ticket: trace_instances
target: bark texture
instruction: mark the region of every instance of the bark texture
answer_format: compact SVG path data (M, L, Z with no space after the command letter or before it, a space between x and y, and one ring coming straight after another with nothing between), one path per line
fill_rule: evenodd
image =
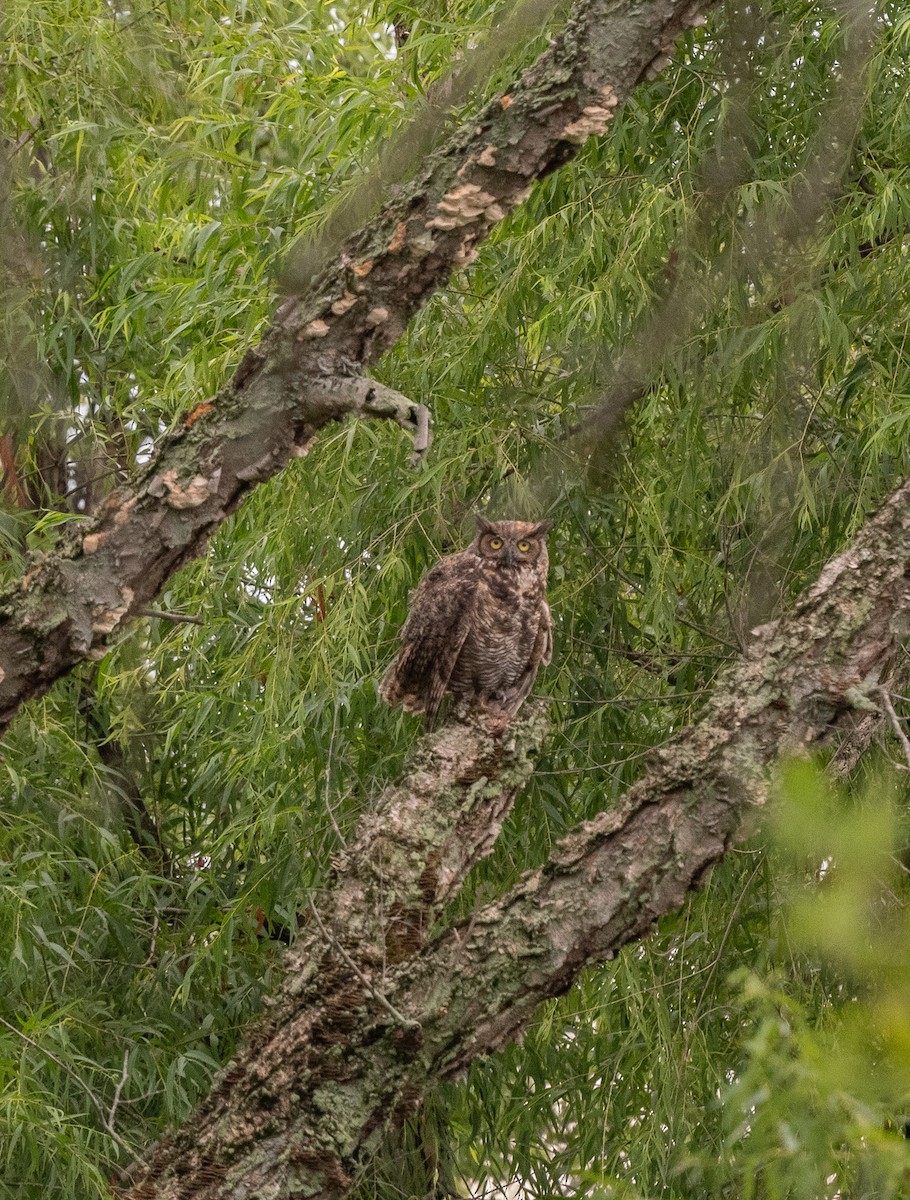
M854 758L873 734L880 685L907 680L910 591L910 480L862 528L852 547L829 563L789 616L755 631L753 645L717 686L702 720L655 753L647 772L615 809L581 825L559 844L547 864L461 926L434 930L441 905L458 889L470 864L488 852L542 735L543 721L536 710L505 734L491 735L475 724L455 724L422 741L403 781L386 793L339 862L326 901L289 957L285 988L195 1116L177 1135L154 1148L147 1168L128 1193L130 1200L343 1197L391 1122L399 1121L437 1079L462 1072L476 1055L499 1049L527 1024L540 1000L563 993L584 967L613 956L623 945L646 934L658 917L676 908L735 840L748 810L765 802L771 765L780 754L823 748Z
M0 593L0 730L8 724L22 702L47 690L51 683L86 657L102 657L112 635L154 597L177 567L203 551L210 535L252 489L304 451L320 428L349 414L390 418L415 427L417 405L357 376L398 340L412 316L452 274L472 261L477 243L526 197L532 184L570 159L589 136L604 133L617 108L654 63L663 66L674 37L714 0L579 0L564 31L508 94L499 97L426 161L418 175L383 212L339 247L303 283L298 294L284 303L259 346L247 352L233 379L212 402L197 406L161 447L157 457L133 486L110 497L100 515L63 541L57 553L33 561L20 582Z
M312 909L307 930L288 955L285 988L251 1034L248 1045L226 1068L191 1122L154 1148L145 1170L128 1193L132 1200L185 1200L189 1198L342 1196L375 1149L394 1114L406 1111L422 1091L409 1077L424 1038L417 1020L400 1012L385 991L400 967L422 950L445 902L456 893L471 865L490 852L517 790L529 776L547 725L541 710L533 705L508 731L492 734L472 719L456 721L420 741L403 782L387 788L335 865L324 902Z
M276 1200L343 1196L384 1135L437 1079L460 1072L478 1054L499 1048L526 1024L540 1000L564 992L583 967L611 956L678 904L733 842L746 809L765 800L769 768L778 754L820 745L855 755L871 734L877 685L906 677L907 604L910 599L910 488L907 483L861 532L851 550L831 562L789 617L760 630L746 656L720 683L701 722L656 753L645 775L613 811L581 826L562 842L544 868L462 926L446 927L440 915L472 864L489 851L544 732L537 711L498 736L473 723L457 723L422 741L403 782L387 791L337 864L328 891L288 959L285 986L188 1124L152 1148L123 1191L133 1200ZM103 653L112 634L151 600L174 570L203 549L210 534L252 488L304 451L321 427L350 413L417 426L416 404L357 375L398 339L413 314L524 196L532 183L568 160L589 135L604 132L618 106L698 12L690 0L579 0L567 28L522 80L433 155L392 206L341 246L278 311L274 324L218 397L190 413L133 487L112 497L101 513L0 597L0 725L78 661Z

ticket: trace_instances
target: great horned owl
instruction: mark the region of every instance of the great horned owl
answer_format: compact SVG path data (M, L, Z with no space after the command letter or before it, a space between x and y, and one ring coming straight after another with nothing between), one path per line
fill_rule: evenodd
M424 577L412 595L409 615L400 633L401 649L382 680L379 693L389 705L402 705L406 711L425 714L426 727L431 729L446 691L506 720L512 718L530 691L541 663L550 663L552 651L552 621L546 598L548 559L546 537L551 522L488 521L478 516L478 535L465 550L442 558Z

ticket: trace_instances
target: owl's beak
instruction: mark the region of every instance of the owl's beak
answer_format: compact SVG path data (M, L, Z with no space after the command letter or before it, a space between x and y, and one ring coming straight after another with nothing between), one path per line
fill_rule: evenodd
M503 556L503 561L506 566L511 567L515 565L515 555L513 550L510 546L506 550Z

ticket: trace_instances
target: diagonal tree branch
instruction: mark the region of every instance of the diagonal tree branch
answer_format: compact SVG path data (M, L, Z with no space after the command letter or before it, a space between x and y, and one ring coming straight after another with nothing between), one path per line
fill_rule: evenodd
M779 756L825 751L838 771L853 765L887 715L879 706L884 682L903 689L910 675L910 479L860 531L850 549L830 561L788 616L754 630L754 643L718 683L702 720L656 752L651 767L615 809L579 826L561 842L544 868L531 874L508 896L473 916L468 930L455 929L439 938L390 991L402 1011L421 1020L425 1034L436 1029L443 1035L422 1049L440 1075L460 1072L479 1054L499 1049L526 1025L540 1000L564 993L584 966L613 957L625 944L646 935L659 917L676 909L748 825L748 813L766 802L773 763Z
M166 1200L263 1195L341 1196L348 1190L354 1172L373 1154L390 1115L401 1103L402 1075L424 1039L417 1021L403 1014L387 992L400 964L410 961L425 944L443 905L457 892L469 868L491 850L514 796L529 776L547 725L541 711L533 706L508 732L492 735L472 719L455 722L420 741L403 782L387 788L335 865L327 893L303 938L287 957L287 985L240 1055L228 1065L194 1119L173 1137L158 1143L129 1193L131 1200ZM370 1079L371 1111L364 1127L365 1110L355 1093L364 1078Z
M347 1193L388 1126L399 1121L437 1079L462 1072L475 1056L500 1048L527 1024L540 1000L563 993L584 967L611 957L625 944L647 934L656 918L676 908L738 836L746 813L766 800L771 766L779 755L821 748L854 759L877 728L879 689L886 680L900 687L910 675L907 614L910 609L910 480L861 529L850 549L830 562L787 617L754 631L753 645L720 681L701 721L655 753L651 766L615 809L581 825L559 845L544 868L460 926L434 931L441 905L458 889L470 864L488 853L516 789L528 775L544 724L536 711L497 738L473 724L455 724L423 740L403 781L387 790L338 864L319 917L288 956L286 982L274 1005L188 1125L151 1151L148 1165L128 1194L131 1200L256 1196L341 1197Z
M396 342L415 313L453 272L468 264L488 232L527 196L530 185L568 161L590 135L604 133L616 110L654 64L663 65L673 40L713 0L579 0L562 34L507 95L500 96L426 160L424 167L390 207L345 241L295 297L284 302L259 346L247 352L233 379L212 402L198 406L164 442L155 460L130 487L111 496L96 519L65 539L56 553L32 562L22 580L0 594L0 729L8 724L23 701L40 694L83 658L102 656L112 634L147 605L178 566L202 552L211 533L257 484L271 477L304 450L322 426L348 415L391 418L411 428L418 420L415 403L357 376Z

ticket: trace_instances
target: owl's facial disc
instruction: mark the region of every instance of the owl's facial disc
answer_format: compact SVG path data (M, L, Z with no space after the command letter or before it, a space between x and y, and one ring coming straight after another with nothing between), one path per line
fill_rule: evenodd
M478 553L487 563L504 570L536 569L542 554L545 554L545 525L538 532L538 527L519 522L504 522L505 527L487 525L480 530Z

